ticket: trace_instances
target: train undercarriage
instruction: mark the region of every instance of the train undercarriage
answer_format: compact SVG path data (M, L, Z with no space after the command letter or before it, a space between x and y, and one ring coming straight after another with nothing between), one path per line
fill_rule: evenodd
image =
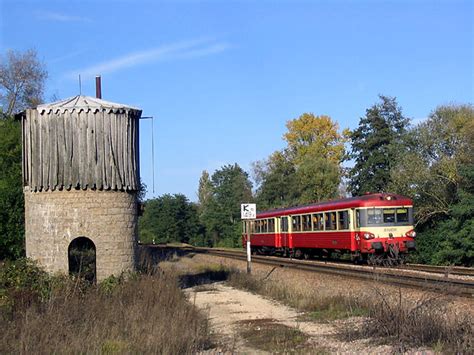
M257 255L265 255L286 257L298 259L313 260L345 260L354 262L356 264L364 264L376 266L395 266L404 264L407 254L406 252L401 252L398 248L396 244L390 244L386 251L375 251L371 253L360 253L359 251L353 252L349 250L329 249L285 248L278 248L262 246L256 247L252 247L252 254Z

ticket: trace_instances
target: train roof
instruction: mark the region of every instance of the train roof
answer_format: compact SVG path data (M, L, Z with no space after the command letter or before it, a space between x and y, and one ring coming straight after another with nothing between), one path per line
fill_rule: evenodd
M407 197L401 195L385 193L374 193L355 197L326 201L307 205L276 209L258 212L257 214L257 218L262 218L273 217L282 215L299 214L329 210L342 209L348 208L363 207L392 206L412 206L413 202Z

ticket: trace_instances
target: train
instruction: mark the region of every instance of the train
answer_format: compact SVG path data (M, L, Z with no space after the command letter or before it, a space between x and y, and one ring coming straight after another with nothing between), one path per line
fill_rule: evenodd
M255 220L243 221L242 243L245 249L249 237L252 254L277 255L305 259L330 257L334 255L348 255L353 262L374 265L395 265L403 263L410 252L416 250L416 234L413 221L413 201L404 196L388 193L372 193L361 196L328 201L301 206L290 207L258 212Z

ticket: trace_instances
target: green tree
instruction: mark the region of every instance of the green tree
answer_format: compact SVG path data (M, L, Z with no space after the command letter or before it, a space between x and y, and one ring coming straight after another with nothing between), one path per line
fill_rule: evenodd
M176 242L189 243L190 240L195 240L200 231L200 228L196 205L192 203L183 194L166 194L157 198L145 202L145 210L139 221L139 227L140 241L145 242L165 243Z
M204 170L199 181L198 194L198 201L200 212L200 213L205 210L210 203L212 203L213 195L213 187L209 174L206 170Z
M340 171L339 166L317 155L313 157L308 153L298 168L296 175L296 180L300 193L298 197L298 204L307 204L312 202L325 200L334 198L338 196L338 188L340 181Z
M409 122L407 118L403 116L401 108L398 105L395 98L379 95L380 102L366 110L366 115L360 119L358 128L350 133L351 149L350 158L355 160L355 165L349 172L349 189L353 195L360 195L366 192L376 192L387 191L387 187L390 181L391 170L398 157L403 154L403 146L402 141L407 129Z
M3 111L8 115L12 114L30 107L34 107L41 103L43 98L44 84L47 77L47 72L44 65L39 59L35 50L29 50L23 53L10 50L6 54L4 58L1 58L0 65L0 102L3 106Z
M428 119L413 129L406 135L405 143L408 148L404 157L398 160L397 164L392 171L390 187L392 191L404 194L414 198L416 223L418 232L418 257L420 262L472 265L474 249L473 220L474 193L473 189L474 143L474 109L472 105L448 105L439 107L431 113Z
M457 192L458 200L455 204L451 206L450 217L440 223L439 227L434 231L443 237L436 251L433 256L433 263L440 264L452 264L470 266L474 266L474 163L461 168L460 173L461 181Z
M260 161L253 163L253 169L254 177L259 187L256 192L256 199L259 209L265 209L275 207L286 206L294 203L297 196L296 188L297 184L296 167L285 152L276 151L266 160Z
M15 121L11 118L0 119L0 259L9 258L17 258L24 255L24 201L22 187L22 182L21 161L22 157L21 146L21 126L19 122Z
M232 165L226 165L215 171L209 180L204 172L200 182L200 189L199 193L201 202L200 211L200 220L205 226L207 239L213 246L227 246L231 247L240 245L241 234L240 211L240 204L253 201L251 187L252 186L247 173L237 164ZM208 195L209 187L209 181L211 184L212 196Z
M241 235L240 204L253 201L252 192L252 186L247 173L237 164L224 166L213 174L211 179L214 187L214 194L218 212L221 218L222 223L221 228L221 244L228 246L239 246Z
M204 170L199 181L198 194L198 207L200 223L203 225L206 232L201 235L202 239L194 241L194 244L204 246L211 246L216 245L218 241L219 233L222 232L219 226L221 225L220 216L214 196L214 188L208 172Z

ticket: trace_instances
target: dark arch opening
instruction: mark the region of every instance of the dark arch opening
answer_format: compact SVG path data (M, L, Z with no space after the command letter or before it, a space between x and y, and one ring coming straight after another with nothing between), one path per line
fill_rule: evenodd
M71 242L69 246L68 251L69 273L76 276L83 278L90 282L96 282L96 248L93 242L89 239L85 237L78 237Z

